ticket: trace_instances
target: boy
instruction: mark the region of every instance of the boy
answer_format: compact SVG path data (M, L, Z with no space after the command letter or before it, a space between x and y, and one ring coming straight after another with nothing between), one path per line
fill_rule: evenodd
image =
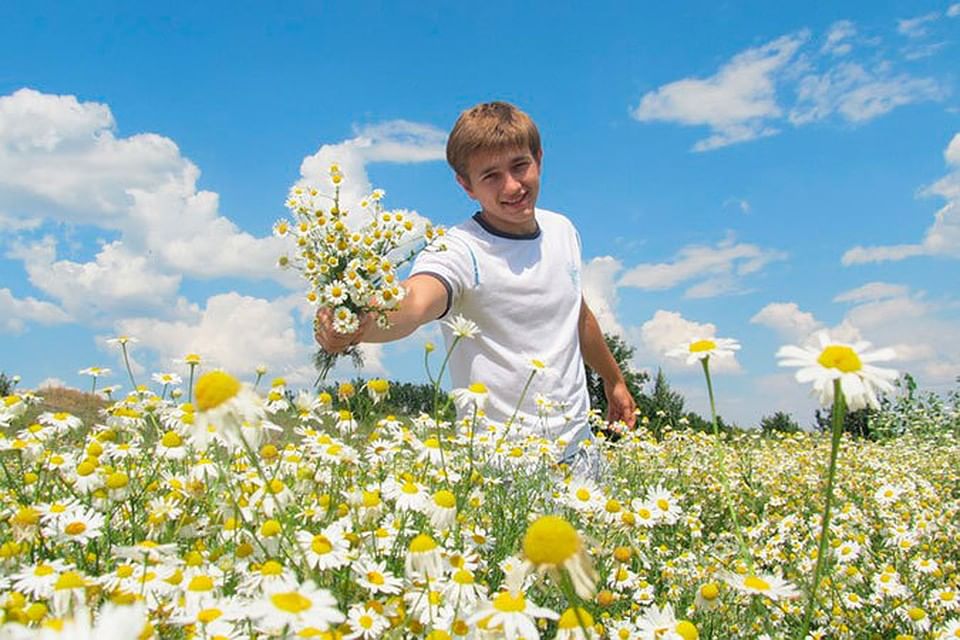
M505 102L482 103L462 113L449 136L446 153L459 185L482 207L472 218L448 230L446 251L420 253L403 285L408 293L398 309L390 314L391 328L383 330L366 317L357 332L347 335L334 332L328 309L318 311L315 338L326 351L335 353L359 342L386 342L405 337L426 322L461 314L479 325L478 337L461 340L448 361L453 386L459 388L481 381L489 390L484 412L489 420L504 425L513 415L533 367L546 366L535 374L515 422L568 445L561 459L569 461L577 451L579 442L590 436L586 416L590 404L583 366L584 361L603 378L610 421L621 420L633 428L635 404L596 320L582 297L580 278L580 238L570 221L557 213L535 208L543 153L537 128L526 113ZM535 399L538 394L560 404L560 412L544 416ZM451 327L444 323L443 331L448 350L453 338Z

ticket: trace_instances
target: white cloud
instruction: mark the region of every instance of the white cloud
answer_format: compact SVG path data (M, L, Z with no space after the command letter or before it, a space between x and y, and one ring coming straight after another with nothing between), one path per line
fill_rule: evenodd
M584 298L597 319L600 326L604 332L624 336L624 328L616 318L616 307L618 303L616 276L622 269L622 262L610 256L595 257L583 266L582 283Z
M955 3L950 5L946 12L946 15L951 18L960 16L960 3Z
M56 377L50 377L43 380L37 385L36 390L59 389L68 388L66 382Z
M669 289L692 280L698 281L686 290L685 295L691 298L711 297L741 290L740 281L742 277L758 271L771 262L784 259L787 255L778 251L764 249L752 244L735 242L732 235L714 246L690 245L682 248L672 262L639 264L629 269L620 279L619 286L629 286L649 290Z
M877 347L892 347L898 358L887 366L915 374L923 387L944 390L950 388L960 369L960 327L956 305L948 301L927 301L922 293L914 293L909 288L880 282L873 282L839 294L834 300L853 303L837 326L827 328L832 339L849 342L867 340ZM773 329L782 337L790 339L795 343L815 346L813 332L826 326L812 315L802 311L794 303L773 303L765 307L750 320Z
M0 288L0 332L17 334L23 331L27 322L36 322L46 325L62 324L71 321L70 316L62 309L51 303L37 300L31 297L20 299L16 298L8 288Z
M827 53L834 56L843 56L849 54L852 50L852 46L848 40L857 35L856 25L848 20L839 20L832 24L826 36L825 41L821 48L821 53Z
M717 338L715 325L708 323L699 323L685 319L680 313L658 309L651 319L643 323L639 330L639 337L645 351L672 368L684 366L683 361L665 358L666 352L694 338ZM711 372L728 372L741 371L735 354L729 358L711 359Z
M7 233L23 231L30 231L38 229L42 224L42 219L36 218L19 218L7 215L0 211L0 233Z
M798 127L836 115L852 123L866 122L907 104L942 99L947 91L933 78L919 78L897 70L890 61L874 57L868 68L861 63L849 61L853 46L850 40L872 44L878 43L859 36L852 21L842 20L832 24L819 48L811 47L809 32L805 30L785 35L761 47L747 49L733 57L712 76L705 78L687 78L669 83L645 94L630 115L642 122L665 121L691 126L709 126L711 135L693 145L693 151L706 151L732 144L777 134L783 121ZM910 59L932 55L941 49L945 43L911 43L904 51L903 56ZM923 29L928 19L922 17L912 21L903 21L907 30Z
M928 35L929 26L939 18L939 12L930 12L930 13L907 19L898 19L897 24L897 29L900 34L910 38L920 38Z
M609 256L600 256L583 265L583 272L581 278L583 285L583 296L604 333L611 333L622 336L624 332L623 327L617 319L616 309L618 301L616 277L624 265L618 260Z
M833 298L833 302L864 302L880 300L888 298L906 296L910 288L904 285L900 285L882 282L871 282L856 288L841 293Z
M670 83L644 95L639 104L632 112L633 117L642 122L657 121L676 122L687 125L708 125L711 129L711 136L694 144L694 151L704 151L773 134L778 132L766 122L781 115L781 110L777 103L775 87L776 75L786 67L809 34L803 31L779 38L763 46L746 50L736 55L715 74L707 78L688 78Z
M250 375L258 364L265 364L274 375L288 376L293 381L303 382L310 378L312 347L297 340L292 313L298 303L297 296L289 296L271 301L231 292L212 296L193 319L171 321L150 317L127 318L116 322L117 335L129 335L138 339L135 350L148 349L158 355L161 367L170 367L175 359L181 358L188 353L201 354L205 368L221 367L237 376Z
M823 326L811 313L802 311L795 302L775 302L765 306L750 319L751 323L769 327L775 330L781 338L797 343L803 342L815 331Z
M48 235L42 241L29 245L17 245L7 255L23 260L31 284L58 301L68 312L80 319L92 319L100 314L131 308L161 308L170 303L180 284L180 276L160 273L143 256L131 253L120 240L104 244L93 261L82 263L66 260L56 260L56 240Z
M935 215L933 224L926 230L924 240L920 243L866 247L857 246L845 252L842 258L842 264L847 265L898 260L923 255L960 258L960 132L951 140L944 152L944 158L951 172L933 184L921 190L920 194L924 196L938 196L948 201Z
M305 158L300 166L301 178L298 183L317 187L322 190L330 184L329 167L336 162L346 176L341 186L341 200L346 207L357 209L356 204L373 190L366 169L366 164L378 162L409 163L442 160L445 156L446 133L433 126L401 120L396 120L357 129L354 137L339 143L322 145L316 153Z
M841 63L820 74L810 74L803 77L797 87L797 100L789 115L790 122L798 126L823 119L837 112L847 121L855 123L864 122L882 115L900 106L923 101L939 99L942 95L939 85L931 78L915 78L905 74L893 75L887 66L881 65L873 72L856 63Z

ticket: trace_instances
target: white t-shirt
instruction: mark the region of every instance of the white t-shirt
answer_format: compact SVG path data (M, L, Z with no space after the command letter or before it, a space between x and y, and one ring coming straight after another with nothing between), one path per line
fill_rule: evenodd
M479 381L489 389L485 410L488 420L504 425L514 413L536 358L547 366L533 377L514 424L554 440L567 441L566 458L576 450L577 443L589 435L587 420L589 398L579 340L579 316L582 303L580 238L571 222L565 216L542 209L534 210L539 230L529 235L511 235L493 229L477 215L447 231L446 251L422 252L415 261L410 274L429 274L439 279L448 290L448 304L443 319L459 314L476 323L482 333L474 339L462 339L453 351L448 365L453 386L457 389ZM453 341L452 330L442 323L442 330L448 351ZM558 404L551 412L544 411L551 401ZM549 402L537 404L538 395Z

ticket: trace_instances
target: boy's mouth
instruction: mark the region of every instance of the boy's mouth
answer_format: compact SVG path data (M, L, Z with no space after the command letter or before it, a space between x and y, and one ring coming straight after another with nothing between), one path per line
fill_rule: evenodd
M526 199L528 195L529 191L523 191L514 198L510 200L502 200L501 203L507 206L516 206L522 204Z

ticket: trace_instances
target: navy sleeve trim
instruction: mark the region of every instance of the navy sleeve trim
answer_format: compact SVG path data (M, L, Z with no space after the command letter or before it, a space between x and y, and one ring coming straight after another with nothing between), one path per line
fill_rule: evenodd
M438 273L431 271L419 271L411 276L427 275L437 279L445 288L447 296L447 301L444 311L435 319L439 320L446 316L452 305L453 290L449 280L444 276Z

